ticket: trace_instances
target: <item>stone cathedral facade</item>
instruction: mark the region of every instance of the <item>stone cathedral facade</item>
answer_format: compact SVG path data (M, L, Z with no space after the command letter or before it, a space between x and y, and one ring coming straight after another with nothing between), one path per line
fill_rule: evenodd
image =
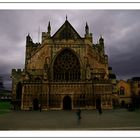
M85 36L82 38L66 18L63 25L58 29L54 35L51 35L51 26L50 21L48 25L47 32L42 32L42 36L41 43L34 43L30 35L27 35L26 40L25 68L23 70L19 69L12 69L12 103L15 109L28 110L38 110L40 103L43 110L68 110L80 108L83 109L96 109L98 103L101 105L103 109L112 109L112 84L109 75L108 57L105 53L104 46L104 39L100 36L97 45L93 40L93 36L89 31L89 27L86 22L85 29Z

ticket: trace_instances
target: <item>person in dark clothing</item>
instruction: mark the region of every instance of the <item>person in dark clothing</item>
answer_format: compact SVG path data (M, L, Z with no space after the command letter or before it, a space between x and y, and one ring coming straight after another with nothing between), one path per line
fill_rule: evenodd
M99 98L97 98L96 103L96 107L100 115L102 114L101 101L101 99Z
M79 109L77 111L77 115L79 121L81 118L81 110Z
M81 121L81 110L79 108L76 113L77 117L77 124L80 125Z
M102 115L102 110L101 105L97 107L97 109L100 115L101 113Z
M40 113L42 111L42 107L40 103L39 105L39 107Z

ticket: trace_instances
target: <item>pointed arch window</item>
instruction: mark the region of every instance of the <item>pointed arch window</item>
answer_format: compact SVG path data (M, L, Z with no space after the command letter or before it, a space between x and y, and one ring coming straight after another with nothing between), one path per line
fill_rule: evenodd
M120 95L124 95L125 93L125 89L122 85L120 88Z
M54 63L53 68L53 80L58 81L75 81L80 80L80 63L77 57L71 50L67 49L66 49L62 51L57 57Z

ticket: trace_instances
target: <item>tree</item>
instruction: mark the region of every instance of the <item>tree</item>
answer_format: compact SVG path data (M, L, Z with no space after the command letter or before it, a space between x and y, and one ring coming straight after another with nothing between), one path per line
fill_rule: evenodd
M0 90L3 90L4 88L2 77L0 75Z

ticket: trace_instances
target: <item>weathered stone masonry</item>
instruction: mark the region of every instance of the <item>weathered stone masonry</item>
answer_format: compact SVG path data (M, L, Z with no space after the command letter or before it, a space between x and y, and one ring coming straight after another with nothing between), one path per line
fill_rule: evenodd
M12 99L13 107L16 109L28 110L32 109L37 110L40 103L43 110L55 109L59 110L64 109L68 110L73 109L79 108L84 109L96 109L96 103L98 98L101 102L102 108L107 109L112 109L112 86L111 81L109 78L108 61L108 57L105 53L104 46L104 40L101 36L97 44L93 43L93 38L91 33L89 33L89 27L87 22L85 28L85 36L81 37L69 22L67 19L64 23L58 30L54 35L51 35L51 26L49 21L48 27L48 31L42 33L42 39L41 43L33 43L32 39L28 33L26 40L26 48L25 67L23 70L17 69L19 70L13 69L12 72Z

